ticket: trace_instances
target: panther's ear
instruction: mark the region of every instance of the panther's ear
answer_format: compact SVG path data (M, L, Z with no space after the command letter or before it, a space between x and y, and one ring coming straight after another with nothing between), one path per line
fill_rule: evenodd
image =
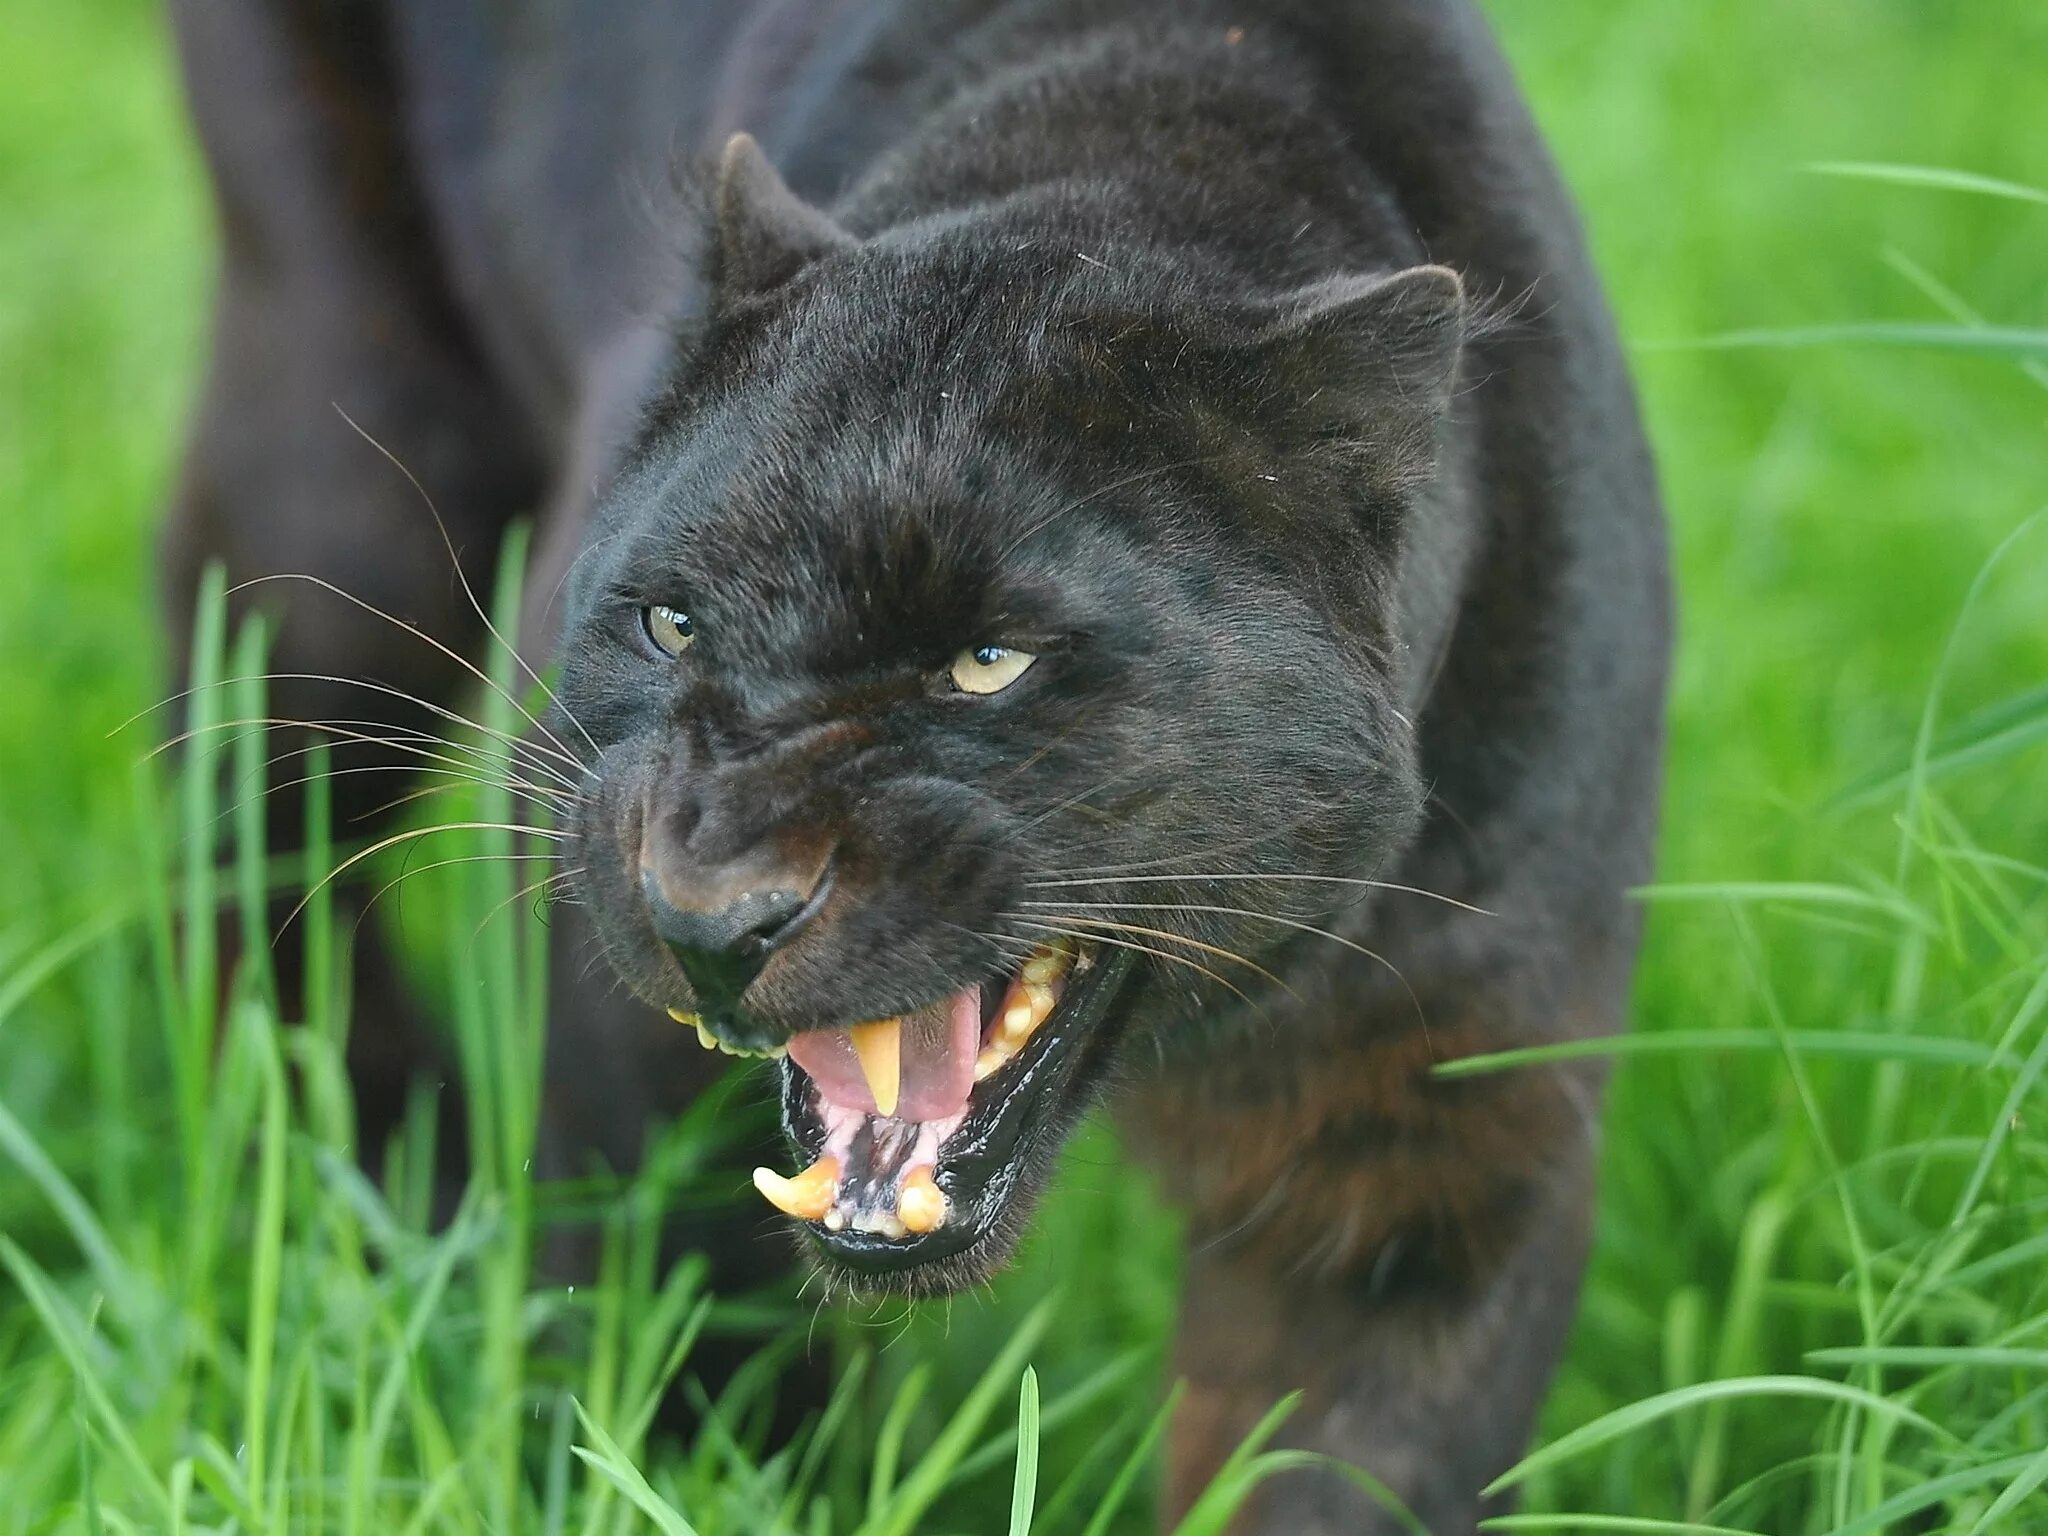
M1403 481L1429 474L1435 427L1454 389L1469 310L1461 281L1450 268L1427 264L1388 274L1335 276L1264 302L1250 335L1229 348L1259 390L1259 412L1275 435L1308 445L1357 446L1381 472Z
M792 193L753 137L741 131L728 140L719 163L713 206L716 234L710 278L714 291L724 303L765 293L786 282L808 263L855 243L855 238L821 210Z

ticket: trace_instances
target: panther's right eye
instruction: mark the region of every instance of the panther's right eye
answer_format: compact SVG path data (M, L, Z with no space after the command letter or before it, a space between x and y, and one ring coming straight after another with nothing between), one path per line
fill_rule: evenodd
M672 659L677 657L694 642L694 625L689 616L678 609L661 605L652 605L640 609L641 625L646 638L662 654Z
M992 645L983 645L960 652L949 669L950 684L958 691L978 695L990 695L1006 689L1027 671L1037 659L1034 654L1017 649Z

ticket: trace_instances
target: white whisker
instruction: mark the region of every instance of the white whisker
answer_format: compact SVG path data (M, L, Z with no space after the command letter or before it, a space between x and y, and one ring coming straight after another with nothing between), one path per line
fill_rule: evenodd
M484 672L451 648L419 629L325 579L308 573L285 572L250 578L228 589L229 595L260 585L281 581L302 581L326 591L418 638L435 650L449 658L509 704L552 745L552 755L586 775L596 779L596 773L579 758L514 696Z
M1006 913L1013 920L1055 935L1071 938L1087 943L1099 943L1137 952L1194 970L1216 982L1249 1004L1253 1001L1239 987L1211 969L1185 957L1096 931L1083 931L1058 924Z
M457 831L501 831L560 842L575 842L572 835L550 829L499 822L458 822L436 824L429 827L410 829L388 836L344 859L310 888L280 926L280 931L294 921L316 894L357 864L391 847L439 833Z
M1048 888L1149 883L1260 882L1301 882L1343 885L1414 895L1440 902L1477 915L1493 917L1498 913L1442 893L1399 883L1371 879L1298 873L1261 874L1257 873L1191 873L1099 877L1095 878L1070 877L1026 882L1034 888Z
M547 774L565 786L573 787L576 782L547 760L558 755L513 733L494 729L458 712L406 691L379 682L331 674L295 672L271 672L219 680L215 687L248 682L313 681L363 689L405 701L443 719L504 744L515 753L521 751L531 754L530 758L512 757L522 767ZM197 689L187 688L169 695L134 715L108 733L110 737L150 713L191 696ZM386 721L366 720L343 720L338 723L386 727L396 730L409 729ZM571 759L571 765L582 769L581 763ZM447 740L437 736L428 739L439 741Z
M460 557L432 498L409 468L337 404L334 408L344 421L402 474L419 495L433 519L451 560L455 575L472 607L490 635L502 647L513 662L542 692L583 737L595 756L602 757L602 751L581 724L542 678L526 662L515 647L500 633L472 588L461 566Z

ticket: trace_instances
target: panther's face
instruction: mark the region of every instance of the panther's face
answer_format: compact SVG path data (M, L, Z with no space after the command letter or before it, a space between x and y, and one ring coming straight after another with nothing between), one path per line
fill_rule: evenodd
M726 1050L774 1055L796 1175L758 1172L761 1190L808 1231L827 1262L868 1283L922 1291L978 1280L1004 1258L1065 1130L1115 1063L1259 986L1295 930L1250 915L1247 875L1364 869L1416 814L1412 744L1392 700L1385 601L1402 479L1388 467L1418 439L1297 429L1292 400L1319 392L1299 369L1368 325L1296 297L1153 328L1095 268L958 231L914 241L825 242L761 293L729 294L611 486L570 577L559 695L600 753L567 859L617 972L639 994ZM1456 285L1429 268L1330 298L1417 336L1457 311Z

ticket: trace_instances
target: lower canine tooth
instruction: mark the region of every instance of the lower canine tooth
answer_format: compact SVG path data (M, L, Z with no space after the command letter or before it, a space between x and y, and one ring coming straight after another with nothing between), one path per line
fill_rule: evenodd
M1001 1033L1006 1037L1017 1039L1027 1036L1038 1021L1031 1003L1027 998L1020 998L1005 1009L1000 1026Z
M784 1177L765 1167L756 1167L752 1176L755 1187L773 1205L793 1218L814 1221L822 1219L834 1204L840 1172L838 1160L826 1155L792 1178Z
M898 1194L897 1215L906 1232L922 1234L934 1230L944 1223L948 1209L946 1197L936 1184L931 1167L922 1166L909 1170Z
M1065 971L1068 962L1065 956L1056 954L1040 954L1025 963L1021 971L1022 978L1028 983L1045 985L1056 979Z

